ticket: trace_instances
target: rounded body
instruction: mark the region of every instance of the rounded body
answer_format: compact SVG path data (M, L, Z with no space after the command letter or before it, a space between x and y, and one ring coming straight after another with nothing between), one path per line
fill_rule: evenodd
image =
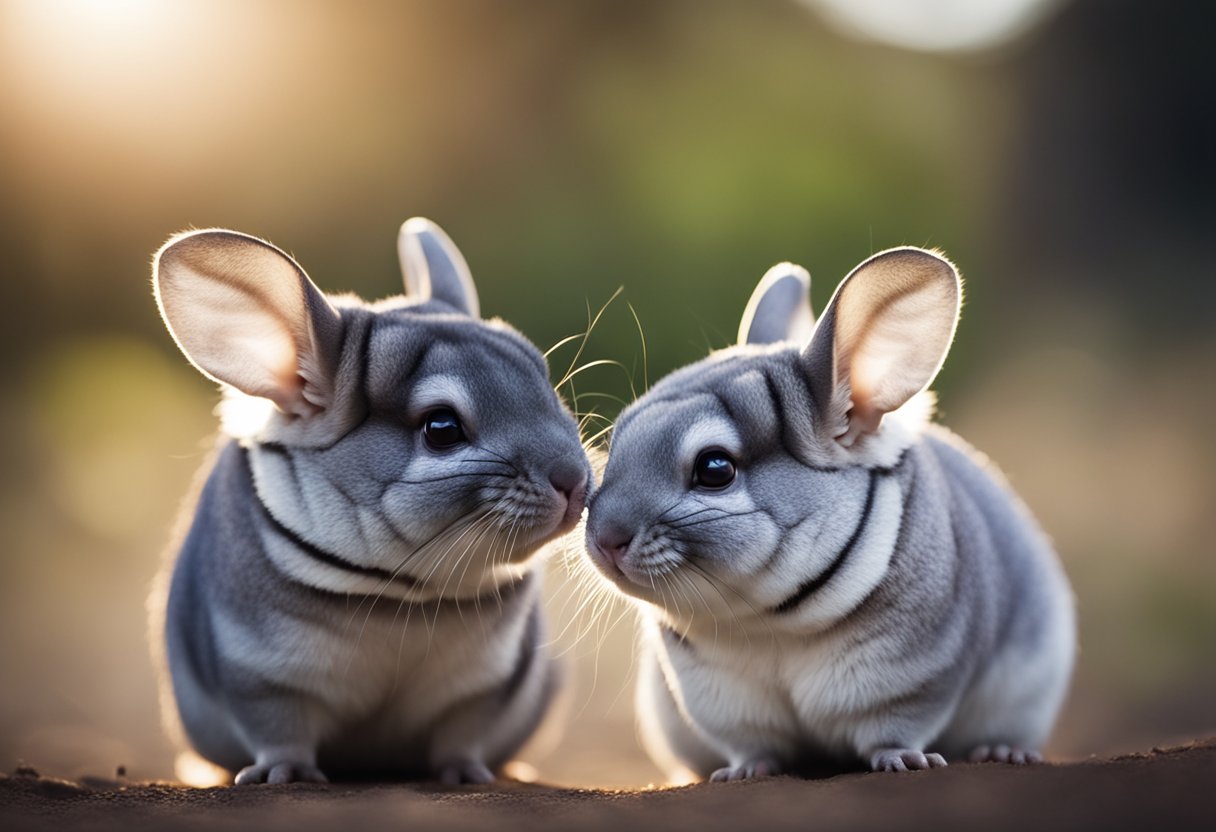
M1073 603L1067 580L1047 540L998 474L952 434L935 427L889 469L870 470L874 492L867 512L860 515L851 552L816 594L856 584L855 604L829 626L798 626L799 608L789 609L751 627L695 625L679 633L650 611L644 614L644 653L638 704L644 742L654 760L677 780L688 770L703 778L721 767L755 758L775 759L781 769L863 765L874 748L894 746L939 752L948 760L968 757L976 748L1001 746L1039 750L1046 741L1063 700L1072 670L1076 641ZM886 560L878 581L864 573Z
M256 493L249 450L230 440L223 448L201 494L198 510L172 569L164 631L172 689L181 724L192 745L205 759L234 772L253 764L268 747L315 748L316 765L329 777L424 776L457 759L477 758L493 770L514 754L540 723L555 689L555 670L545 649L538 576L528 571L515 581L469 599L411 602L390 594L345 594L299 582L277 565L274 555L309 558L273 519Z

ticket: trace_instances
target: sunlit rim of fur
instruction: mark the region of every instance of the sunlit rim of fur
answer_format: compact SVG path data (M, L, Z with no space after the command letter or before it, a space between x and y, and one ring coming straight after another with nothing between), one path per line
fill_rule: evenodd
M222 432L233 439L244 440L259 440L267 438L267 432L275 416L281 412L271 400L246 394L227 385L221 385L222 397L216 408Z

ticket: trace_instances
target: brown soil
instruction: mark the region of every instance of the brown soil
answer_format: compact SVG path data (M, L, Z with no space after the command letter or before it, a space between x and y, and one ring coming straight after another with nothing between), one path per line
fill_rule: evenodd
M132 784L94 779L72 782L41 776L27 767L0 779L0 828L9 831L28 829L250 829L289 830L336 829L345 832L494 829L642 832L646 829L762 832L859 829L995 831L1040 829L1216 829L1216 737L1180 747L1109 759L1029 767L994 764L965 765L909 774L854 774L813 781L782 777L743 782L640 791L570 790L514 783L444 790L430 785L301 785L200 789L153 783Z

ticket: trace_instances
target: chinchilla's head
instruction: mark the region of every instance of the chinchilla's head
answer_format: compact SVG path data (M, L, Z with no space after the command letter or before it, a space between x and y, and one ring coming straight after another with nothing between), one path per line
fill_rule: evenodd
M191 231L174 237L155 255L154 280L157 301L171 334L194 366L225 387L223 429L246 447L258 494L274 522L333 558L299 577L335 591L381 591L371 575L435 596L458 595L517 573L543 543L572 529L581 515L591 475L576 423L551 386L545 358L525 337L502 321L481 319L476 291L463 257L437 225L415 218L404 224L397 240L407 294L370 304L350 296L324 296L289 255L261 239L226 230Z
M921 394L937 373L954 334L960 304L960 280L951 263L933 252L903 247L880 253L863 262L842 282L816 326L809 303L809 275L796 265L782 264L769 271L755 290L742 319L738 345L718 352L665 378L623 412L613 433L608 462L588 517L587 545L591 559L620 590L662 608L672 622L762 619L766 627L822 589L809 615L824 621L856 601L884 555L879 539L899 524L898 496L876 487L882 472L895 467L931 413L931 394ZM849 548L854 562L825 588Z

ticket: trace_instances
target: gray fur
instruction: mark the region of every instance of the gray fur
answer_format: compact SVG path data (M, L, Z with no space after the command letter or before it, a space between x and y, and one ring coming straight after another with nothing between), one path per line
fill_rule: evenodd
M903 248L872 257L842 283L805 349L791 342L733 347L671 374L626 410L618 420L604 477L590 508L587 537L590 556L621 590L643 600L643 666L638 703L644 740L654 759L675 778L683 770L729 780L827 759L884 770L932 767L988 747L1009 746L1022 751L1005 759L1032 759L1046 740L1068 685L1075 646L1074 614L1068 583L1047 539L995 469L955 435L917 419L918 392L931 381L952 338L959 302L959 281L950 263L929 252ZM694 488L691 467L705 448L726 450L737 460L737 478L720 492Z
M249 782L369 776L437 776L449 782L484 781L529 738L545 714L556 683L556 668L548 655L534 555L578 521L591 475L574 419L551 388L545 359L530 342L503 322L477 320L460 310L477 308L476 294L463 293L451 264L464 262L435 225L415 220L402 227L408 250L424 253L432 292L418 300L396 298L374 304L323 296L288 255L255 238L224 231L195 232L172 239L156 258L156 288L166 322L188 356L208 375L279 404L248 432L222 438L173 566L163 617L167 673L177 714L188 740L201 755ZM456 410L470 441L449 450L434 451L421 436L423 417L440 405ZM226 409L259 404L237 389L227 389Z

